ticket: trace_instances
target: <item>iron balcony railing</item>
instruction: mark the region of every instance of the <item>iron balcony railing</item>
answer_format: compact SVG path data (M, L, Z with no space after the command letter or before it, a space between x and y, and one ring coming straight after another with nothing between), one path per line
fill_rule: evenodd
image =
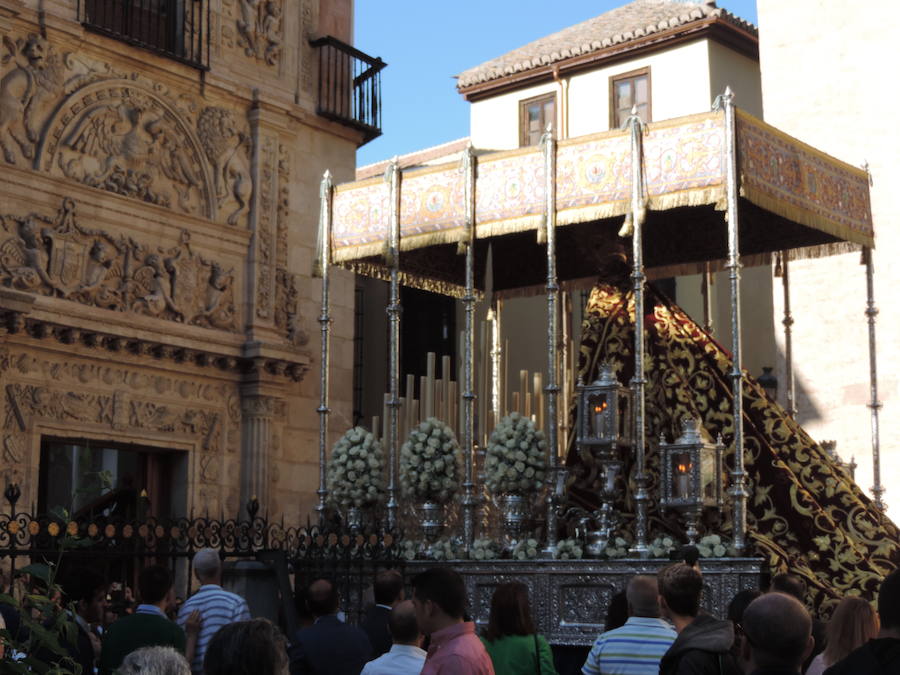
M379 58L374 58L331 36L327 36L311 41L311 45L318 50L319 64L318 95L317 114L363 131L365 143L381 135L381 72L387 64Z
M208 70L210 49L210 5L212 0L80 0L79 17L83 25L88 29L129 43L204 70Z

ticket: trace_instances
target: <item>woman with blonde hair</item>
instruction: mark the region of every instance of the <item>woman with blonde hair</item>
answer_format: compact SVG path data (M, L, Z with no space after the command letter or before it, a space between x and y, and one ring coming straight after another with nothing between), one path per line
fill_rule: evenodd
M853 651L878 635L879 629L879 618L870 603L859 597L845 597L839 604L826 628L826 645L824 651L815 657L806 671L806 675L820 675L828 668L846 657Z

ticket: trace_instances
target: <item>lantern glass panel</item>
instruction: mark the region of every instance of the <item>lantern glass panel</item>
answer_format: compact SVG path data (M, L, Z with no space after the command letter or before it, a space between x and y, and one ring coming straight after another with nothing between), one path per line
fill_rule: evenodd
M707 449L702 453L701 464L701 495L705 501L716 500L716 482L717 478L716 471L716 459L714 449Z
M620 394L618 398L618 418L619 438L624 440L630 438L631 432L631 422L629 400L629 396L625 394Z
M686 500L691 498L691 475L693 471L693 459L690 453L675 453L671 455L671 472L672 480L673 498L679 500Z
M608 435L608 424L607 420L611 414L609 407L609 402L605 393L603 394L592 394L588 400L588 436L595 438L606 438Z

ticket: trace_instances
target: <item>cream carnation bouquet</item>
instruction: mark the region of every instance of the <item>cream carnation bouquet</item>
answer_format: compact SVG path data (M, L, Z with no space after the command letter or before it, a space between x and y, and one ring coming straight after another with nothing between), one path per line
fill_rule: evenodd
M326 482L330 502L341 509L360 508L376 505L382 500L384 492L383 470L384 464L383 452L380 444L372 433L361 427L354 427L347 431L335 445L328 463L326 474Z
M434 417L430 417L414 427L400 451L400 479L403 497L411 500L447 503L458 490L461 477L462 453L454 433L448 425Z
M491 436L487 445L484 466L485 484L492 493L526 492L541 489L545 478L547 444L541 431L537 430L531 419L515 412L501 419Z

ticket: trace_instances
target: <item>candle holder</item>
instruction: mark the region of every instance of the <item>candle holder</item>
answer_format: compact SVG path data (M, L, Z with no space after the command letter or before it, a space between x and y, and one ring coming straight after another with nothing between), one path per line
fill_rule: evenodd
M686 418L681 422L682 434L672 443L667 443L664 435L660 436L661 478L660 482L661 494L660 503L663 508L669 508L681 512L686 519L688 544L696 544L700 517L704 508L723 508L723 458L724 448L720 437L716 443L706 441L699 420Z
M600 373L598 379L591 384L587 385L580 381L576 384L577 406L577 442L580 452L589 452L591 448L598 447L614 451L620 447L631 447L633 443L633 430L631 396L631 391L620 384L610 364L605 362L600 365Z
M588 556L599 557L605 550L610 538L618 523L614 510L615 497L618 491L619 478L624 472L624 462L620 457L620 448L630 448L633 444L633 430L631 390L621 386L610 364L605 362L600 365L599 378L588 386L580 381L576 384L577 404L576 440L579 453L588 463L599 465L599 494L601 505L599 509L582 517L581 521L585 529L585 551Z

